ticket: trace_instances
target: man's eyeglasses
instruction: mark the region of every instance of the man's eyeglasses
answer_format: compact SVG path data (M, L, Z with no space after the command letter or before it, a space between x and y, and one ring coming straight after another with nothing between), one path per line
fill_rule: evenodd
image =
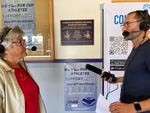
M13 41L12 43L20 44L21 45L25 45L26 41L25 43L25 39L20 39L22 40Z
M120 26L123 27L126 26L124 27L129 27L130 24L141 21L143 20L137 20L135 21L130 21L126 22L122 25Z

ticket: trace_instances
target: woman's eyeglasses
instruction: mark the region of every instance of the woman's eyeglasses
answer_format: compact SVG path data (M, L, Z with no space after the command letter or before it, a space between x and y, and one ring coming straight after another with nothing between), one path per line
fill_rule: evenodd
M26 44L25 39L21 39L21 40L14 41L11 43L15 43L21 45L25 45Z

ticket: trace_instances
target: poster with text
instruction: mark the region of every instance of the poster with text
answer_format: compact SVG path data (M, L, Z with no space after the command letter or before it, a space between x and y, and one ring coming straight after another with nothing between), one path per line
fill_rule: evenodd
M95 111L96 106L97 94L97 87L96 83L97 76L92 73L85 68L85 64L83 63L67 63L69 64L64 64L64 84L65 102L65 110L68 111Z
M94 45L94 20L61 20L61 45Z
M2 6L1 4L2 10L2 22L3 26L10 26L12 27L17 25L18 26L22 28L25 33L25 35L27 39L28 43L32 43L32 36L36 35L35 34L35 19L34 4L34 0L14 0L16 1L12 0L2 0Z

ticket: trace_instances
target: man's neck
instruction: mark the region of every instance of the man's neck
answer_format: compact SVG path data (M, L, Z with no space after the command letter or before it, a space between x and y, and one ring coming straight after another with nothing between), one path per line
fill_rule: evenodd
M132 40L133 46L135 48L137 48L150 38L146 37L148 36L141 36L139 37L135 38L137 39Z

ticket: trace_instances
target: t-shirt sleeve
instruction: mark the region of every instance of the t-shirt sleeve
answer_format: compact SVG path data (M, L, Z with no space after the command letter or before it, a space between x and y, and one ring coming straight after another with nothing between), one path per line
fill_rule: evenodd
M147 53L146 58L146 62L145 62L149 71L150 71L150 45L149 48L147 50L146 55Z

